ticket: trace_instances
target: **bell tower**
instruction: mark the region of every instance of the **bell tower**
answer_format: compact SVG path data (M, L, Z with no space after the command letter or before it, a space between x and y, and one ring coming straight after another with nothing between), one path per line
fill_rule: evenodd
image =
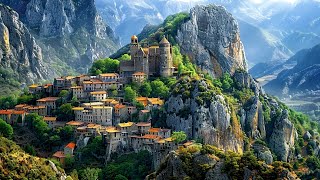
M168 40L164 37L163 38L159 43L160 57L160 76L165 77L169 77L173 75L173 69L174 71L173 65L172 52L171 45Z
M131 60L135 59L133 58L135 57L133 57L135 53L139 50L140 46L139 47L138 37L135 35L134 34L131 38L131 42L130 49Z

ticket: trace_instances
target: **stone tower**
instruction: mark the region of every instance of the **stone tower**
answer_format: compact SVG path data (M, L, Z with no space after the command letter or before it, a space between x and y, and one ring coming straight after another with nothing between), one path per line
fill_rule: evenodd
M131 37L131 39L130 52L131 58L132 60L134 55L140 48L138 40L138 37L134 35Z
M159 43L160 57L160 76L165 77L169 77L173 75L173 69L174 71L173 65L172 52L171 45L168 40L164 37L163 38Z

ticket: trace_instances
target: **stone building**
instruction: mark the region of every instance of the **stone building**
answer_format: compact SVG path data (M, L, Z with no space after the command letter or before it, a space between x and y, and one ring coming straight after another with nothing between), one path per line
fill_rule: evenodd
M157 76L168 77L172 76L174 71L172 55L172 48L170 43L165 37L159 42L159 46L152 46L145 48L141 47L138 41L137 36L132 36L131 41L130 50L131 60L127 61L120 61L120 77L128 81L132 79L133 75L138 73L142 74L143 73L147 76ZM138 79L139 81L142 79ZM136 79L136 77L133 78Z

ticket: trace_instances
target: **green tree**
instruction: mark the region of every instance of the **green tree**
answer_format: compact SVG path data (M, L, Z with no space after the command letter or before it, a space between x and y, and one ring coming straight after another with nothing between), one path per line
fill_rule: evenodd
M180 131L178 132L173 132L172 136L171 136L173 140L177 143L180 143L186 140L187 136L185 132L184 131Z
M13 128L10 126L12 125L10 125L4 121L5 120L0 119L0 136L6 137L7 138L11 138L13 134Z
M0 109L9 109L14 107L17 103L17 98L15 96L11 95L10 96L2 97L0 99Z
M151 94L152 97L159 97L164 98L168 97L169 93L169 88L160 80L159 79L152 81L151 84L152 91Z
M95 61L89 71L90 74L93 75L97 75L103 73L107 73L118 72L119 64L120 64L119 60L116 60L109 58L105 59Z
M60 121L69 121L74 119L74 114L72 109L72 105L69 103L65 104L64 104L60 106L56 112L57 118Z
M81 180L98 180L99 176L100 172L101 174L101 169L97 168L89 168L89 167L83 170L80 170L80 171L79 175Z
M113 90L111 93L113 97L119 96L118 95L118 91L117 90Z
M129 102L133 102L134 99L135 101L136 96L136 92L129 86L127 86L124 91L125 91L125 93L124 97L125 101Z
M124 54L119 58L117 59L120 61L122 61L131 60L131 56L128 54Z
M34 147L31 145L27 144L24 149L25 151L26 152L31 155L35 156L36 155L36 151Z
M76 169L72 169L74 170L70 173L70 177L71 176L73 180L79 180L78 173Z
M233 79L231 78L230 74L226 73L222 76L221 80L222 84L223 91L224 90L225 91L230 91L231 87L235 86L234 85Z
M73 158L72 156L68 154L67 156L66 154L65 163L65 167L70 169L71 168L72 168L75 162L74 156Z
M21 95L19 98L18 96L17 103L20 104L29 104L33 101L34 97L32 94L25 94Z
M152 91L152 90L151 86L149 82L144 82L140 88L139 91L140 95L145 97L149 97Z
M126 177L120 174L119 174L115 176L114 180L128 180Z
M59 97L67 98L69 94L69 91L65 90L63 90L59 93Z

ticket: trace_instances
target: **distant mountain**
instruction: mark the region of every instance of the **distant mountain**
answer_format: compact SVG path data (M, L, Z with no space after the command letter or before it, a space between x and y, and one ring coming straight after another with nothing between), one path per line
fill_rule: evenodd
M35 37L41 48L46 62L50 62L53 68L60 74L66 73L68 71L86 72L86 69L91 66L92 61L97 59L106 57L118 49L119 46L116 38L112 30L104 22L97 11L93 0L88 1L84 0L77 1L73 0L19 0L15 1L7 0L0 0L0 2L11 7L11 8L19 13L21 20Z
M281 96L310 91L315 91L320 90L320 44L308 50L303 50L298 53L288 61L296 61L297 65L291 69L285 70L280 73L276 79L270 82L265 86L265 90L270 93L276 95Z

